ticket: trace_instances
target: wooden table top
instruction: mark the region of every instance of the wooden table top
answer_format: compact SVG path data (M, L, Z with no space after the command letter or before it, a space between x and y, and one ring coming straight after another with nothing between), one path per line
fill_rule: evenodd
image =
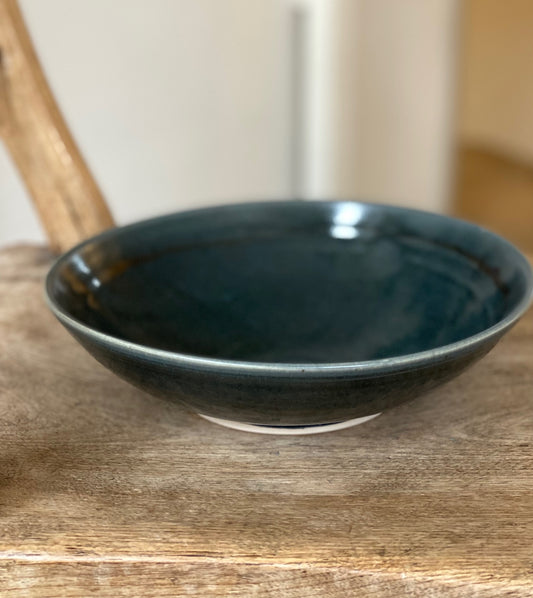
M42 283L51 258L43 248L19 247L0 251L0 594L17 597L110 596L267 596L298 597L497 596L533 596L533 309L478 365L450 384L361 426L329 434L299 437L272 437L234 431L215 426L180 408L135 390L100 366L65 332L44 306Z

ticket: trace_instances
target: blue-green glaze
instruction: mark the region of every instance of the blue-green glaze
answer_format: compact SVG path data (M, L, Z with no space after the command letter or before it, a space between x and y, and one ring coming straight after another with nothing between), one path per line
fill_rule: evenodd
M59 259L50 272L46 284L48 302L58 318L91 354L121 377L151 393L185 403L199 413L230 420L267 425L302 425L330 423L374 414L412 398L448 380L485 354L528 307L533 288L531 268L525 258L505 240L475 225L438 215L406 209L353 202L308 202L294 201L233 205L175 214L109 231L82 244Z

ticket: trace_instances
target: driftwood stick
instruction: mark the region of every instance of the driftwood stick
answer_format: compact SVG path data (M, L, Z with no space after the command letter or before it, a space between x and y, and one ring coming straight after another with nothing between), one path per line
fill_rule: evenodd
M16 0L0 0L0 133L39 213L40 218L48 237L51 249L57 252L66 250L76 243L113 225L113 218L99 189L79 151L58 108L41 68Z

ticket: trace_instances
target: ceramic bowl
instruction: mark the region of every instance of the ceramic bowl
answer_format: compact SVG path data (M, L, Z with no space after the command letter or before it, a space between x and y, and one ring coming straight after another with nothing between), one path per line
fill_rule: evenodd
M75 247L56 262L46 280L47 303L59 320L98 361L132 384L152 394L183 403L202 416L230 426L258 431L288 433L323 431L359 423L452 379L488 352L525 311L532 296L532 273L528 261L509 242L475 225L440 215L394 207L354 202L287 201L231 205L174 214L111 230Z

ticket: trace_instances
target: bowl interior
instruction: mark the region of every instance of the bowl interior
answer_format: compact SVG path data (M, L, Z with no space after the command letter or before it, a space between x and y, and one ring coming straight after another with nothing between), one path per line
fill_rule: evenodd
M429 214L347 202L288 202L234 206L179 214L112 231L76 249L59 262L49 281L49 294L65 313L100 332L150 347L194 355L257 362L288 363L331 363L361 361L399 356L439 347L467 338L499 322L517 305L526 291L527 281L512 247L494 235L466 223Z

